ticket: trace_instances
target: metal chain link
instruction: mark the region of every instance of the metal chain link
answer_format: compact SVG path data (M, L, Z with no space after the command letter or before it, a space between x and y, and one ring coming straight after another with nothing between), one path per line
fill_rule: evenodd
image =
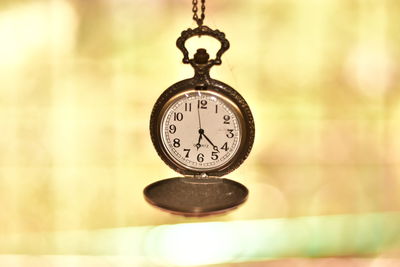
M202 26L205 16L205 1L207 0L201 0L201 12L200 17L199 19L198 12L198 0L194 0L192 1L193 7L192 9L193 13L193 20L199 25L197 26Z

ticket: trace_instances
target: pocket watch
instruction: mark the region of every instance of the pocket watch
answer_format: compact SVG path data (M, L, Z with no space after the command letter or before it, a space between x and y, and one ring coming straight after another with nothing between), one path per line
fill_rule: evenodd
M192 65L195 77L177 82L165 90L157 100L152 111L150 121L150 133L153 144L160 158L171 168L184 176L166 179L154 183L146 187L144 191L145 199L151 204L168 212L188 216L201 216L219 213L235 208L247 199L248 191L246 187L239 183L222 177L240 166L250 153L254 141L255 129L253 117L248 105L242 96L230 86L220 81L211 78L209 73L212 66L222 64L221 57L224 52L229 49L229 41L225 38L225 34L218 30L213 30L206 26L200 24L198 28L183 31L176 44L183 54L183 63ZM214 59L211 59L206 50L200 47L191 59L184 43L191 37L204 35L211 36L220 41L221 46Z

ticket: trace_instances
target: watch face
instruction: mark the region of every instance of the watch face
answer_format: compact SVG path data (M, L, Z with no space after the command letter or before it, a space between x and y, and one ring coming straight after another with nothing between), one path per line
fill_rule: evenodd
M182 168L192 170L198 172L204 172L221 168L230 162L234 158L237 153L241 143L243 127L242 117L237 106L227 98L217 92L196 90L189 90L173 97L167 102L163 109L159 128L162 145L165 151L173 162Z

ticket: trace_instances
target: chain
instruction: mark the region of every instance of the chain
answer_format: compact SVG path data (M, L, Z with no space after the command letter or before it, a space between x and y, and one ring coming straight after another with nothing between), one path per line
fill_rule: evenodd
M205 18L205 0L201 0L201 14L199 19L198 12L198 0L194 0L192 1L193 7L192 9L193 13L193 20L199 25L197 26L202 26L204 18Z

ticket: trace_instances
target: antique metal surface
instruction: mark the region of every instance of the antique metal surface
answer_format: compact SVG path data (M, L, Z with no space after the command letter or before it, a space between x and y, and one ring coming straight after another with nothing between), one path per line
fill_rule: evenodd
M240 145L236 155L226 164L215 169L205 172L209 176L222 176L232 171L241 165L250 153L254 141L255 129L253 117L249 107L245 100L238 92L228 85L220 81L210 78L209 71L212 66L221 64L221 56L229 47L229 43L225 36L225 34L217 30L212 30L206 26L202 26L193 30L191 29L184 31L177 41L177 45L184 55L183 63L190 63L196 73L193 78L180 81L174 84L164 91L158 99L155 104L152 111L150 121L150 132L152 141L158 154L166 164L179 173L186 175L200 175L204 172L191 170L182 165L178 164L169 156L164 147L160 132L160 122L168 103L177 95L194 90L212 91L218 93L220 97L232 102L237 110L243 127ZM217 39L221 42L221 49L217 52L216 59L210 59L205 49L199 49L192 60L188 58L188 52L184 45L187 39L196 35L209 35Z
M217 178L184 178L176 177L155 182L146 187L144 191L145 198L150 204L170 213L187 216L194 216L198 217L223 213L238 207L241 204L246 201L248 194L247 188L241 184L232 180Z
M250 153L254 140L255 130L253 118L249 107L241 95L229 86L219 81L211 79L207 89L200 89L203 90L209 90L217 93L234 103L237 107L239 116L238 117L241 121L243 133L237 154L226 164L216 169L210 170L205 173L209 176L222 176L232 171L241 165ZM169 156L164 147L161 137L160 122L165 108L168 102L176 96L182 93L195 90L197 84L195 79L192 78L178 82L166 90L159 98L153 108L150 121L150 132L152 141L158 154L166 164L176 171L184 175L200 175L204 172L192 170L178 164Z
M215 59L209 61L214 65L219 65L222 63L221 58L222 54L226 52L229 49L230 45L229 41L226 38L224 33L218 30L212 30L207 26L203 25L198 27L194 29L188 29L182 32L180 37L177 39L176 44L178 48L182 51L184 57L182 61L186 64L190 63L189 55L188 51L185 46L185 42L190 38L194 36L202 36L206 35L214 38L218 40L221 44L220 48L216 55Z
M193 16L193 20L200 26L202 25L205 17L205 8L206 10L205 4L205 0L201 0L201 8L200 6L201 12L200 16L199 18L198 12L199 8L198 7L198 0L193 0L192 3L193 7L192 8Z

